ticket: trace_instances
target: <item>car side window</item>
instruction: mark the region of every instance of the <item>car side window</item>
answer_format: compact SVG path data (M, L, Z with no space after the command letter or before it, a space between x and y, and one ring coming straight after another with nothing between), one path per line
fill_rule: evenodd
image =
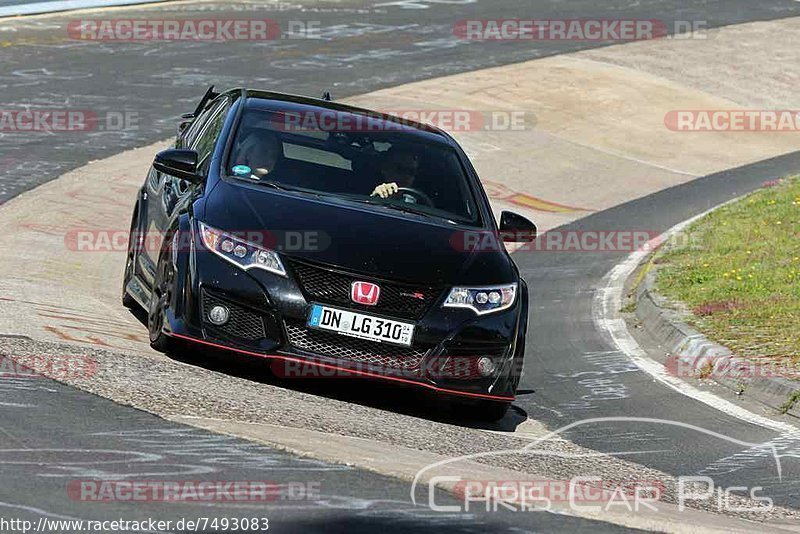
M187 147L191 146L197 136L217 106L212 103L202 112L198 116L187 129L183 136L183 145Z
M208 113L204 113L194 120L187 130L183 135L182 139L182 143L183 147L188 147L192 144L198 133L202 128L206 121L208 117Z
M193 142L191 147L198 153L198 169L205 174L212 155L227 115L225 112L228 108L226 99L211 110L210 117L203 127L196 139Z
M203 130L204 126L218 108L221 102L228 100L227 96L222 96L208 103L205 107L181 135L182 145L187 148L193 144L199 133Z

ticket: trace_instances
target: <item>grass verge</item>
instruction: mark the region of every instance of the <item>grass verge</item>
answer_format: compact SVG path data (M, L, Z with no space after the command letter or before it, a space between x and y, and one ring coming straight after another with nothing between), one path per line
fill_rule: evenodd
M693 325L713 340L731 349L736 356L754 358L785 359L796 365L800 363L800 179L794 178L773 183L741 200L717 210L693 224L686 233L664 247L655 261L659 266L657 274L657 288L663 295L686 304L694 312Z

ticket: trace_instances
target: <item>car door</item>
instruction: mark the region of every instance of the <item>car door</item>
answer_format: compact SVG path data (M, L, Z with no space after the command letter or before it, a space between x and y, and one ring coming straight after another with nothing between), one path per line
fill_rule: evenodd
M189 182L160 172L151 167L146 186L149 201L145 213L145 224L149 245L140 257L140 268L148 282L152 284L155 268L162 245L162 237L174 218L184 209L192 197L191 193L192 189ZM230 106L228 97L223 96L211 103L186 132L182 145L198 152L198 168L204 175L208 170L208 166Z

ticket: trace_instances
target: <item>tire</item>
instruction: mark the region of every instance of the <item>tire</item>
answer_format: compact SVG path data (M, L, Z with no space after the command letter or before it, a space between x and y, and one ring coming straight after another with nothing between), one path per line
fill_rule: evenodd
M137 301L127 293L124 287L123 289L122 302L123 306L133 311L140 309L141 307Z
M142 308L139 304L127 291L127 286L134 276L135 263L137 258L138 251L137 249L135 232L138 226L137 215L135 211L132 219L128 245L127 249L125 269L122 286L122 295L121 299L123 306L131 310L136 310Z
M174 271L173 266L170 260L171 253L168 247L162 251L159 259L150 300L150 307L148 311L148 330L151 347L155 350L163 353L171 351L177 348L177 344L175 340L164 333L163 329L165 318L165 312L169 305L172 295Z

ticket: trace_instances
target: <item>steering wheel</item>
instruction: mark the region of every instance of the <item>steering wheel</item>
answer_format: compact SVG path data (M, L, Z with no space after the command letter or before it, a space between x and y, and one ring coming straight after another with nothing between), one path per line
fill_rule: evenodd
M399 187L396 194L397 195L404 193L409 195L413 197L421 203L426 205L429 207L434 207L434 203L428 195L421 191L415 188L403 187Z

